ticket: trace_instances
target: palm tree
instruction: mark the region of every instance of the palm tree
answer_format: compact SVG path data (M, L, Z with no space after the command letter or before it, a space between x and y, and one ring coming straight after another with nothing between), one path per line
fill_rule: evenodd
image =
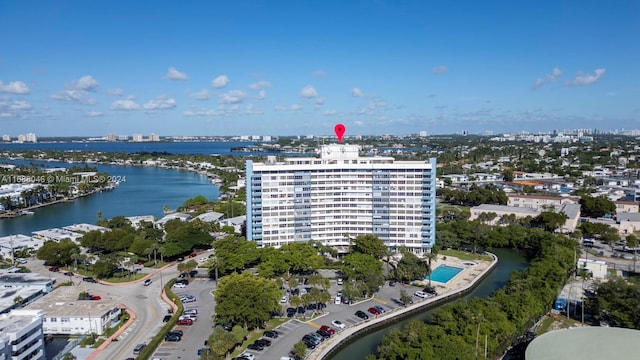
M427 271L429 279L429 287L431 287L431 280L432 266L432 262L433 260L437 260L437 251L432 248L431 249L423 258L427 261L426 266L427 264Z
M220 265L220 261L218 257L215 255L214 255L210 257L208 261L208 265L210 269L213 269L214 273L214 278L217 284L218 278L218 273Z
M302 303L302 298L299 296L291 296L289 300L290 305L295 308L296 308L296 315L297 313L297 309Z

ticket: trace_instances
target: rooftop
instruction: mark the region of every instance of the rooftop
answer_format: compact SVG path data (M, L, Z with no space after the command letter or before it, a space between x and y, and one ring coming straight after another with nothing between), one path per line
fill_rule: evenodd
M64 230L67 230L73 232L82 232L86 233L92 231L99 231L103 232L107 231L111 231L111 229L105 227L84 223L80 224L75 224L63 227Z
M0 273L0 284L19 283L46 284L55 280L41 275L36 273Z
M41 313L37 311L29 311L20 310L16 311L13 311L8 314L0 314L0 333L14 333L19 331L23 329L35 320L38 320L39 314L41 317Z
M25 307L25 309L38 309L42 310L45 317L77 317L100 316L120 306L120 298L114 298L92 291L91 286L82 282L79 286L61 286L57 288L49 294L33 302ZM77 300L79 293L83 292L84 290L92 295L98 295L103 298L100 300Z

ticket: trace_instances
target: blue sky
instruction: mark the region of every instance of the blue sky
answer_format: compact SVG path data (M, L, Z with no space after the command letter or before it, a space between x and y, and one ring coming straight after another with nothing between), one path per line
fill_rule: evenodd
M38 136L129 134L192 135L332 135L334 123L345 123L348 135L430 133L544 131L579 128L640 128L640 1L602 1L298 1L63 1L3 0L0 9L0 133L12 135L34 131Z

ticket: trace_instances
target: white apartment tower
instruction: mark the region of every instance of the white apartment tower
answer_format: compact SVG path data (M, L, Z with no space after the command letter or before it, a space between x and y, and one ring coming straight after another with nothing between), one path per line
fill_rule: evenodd
M246 164L247 199L247 239L254 241L260 246L280 246L291 242L315 240L344 252L348 250L350 238L373 233L393 250L405 246L421 256L435 244L435 232L436 158L426 161L396 161L390 157L359 157L359 145L321 145L319 157L309 158L287 158L278 163L273 156L266 163L258 163L248 160Z
M25 141L28 142L36 143L37 141L37 137L35 133L27 133L26 136Z
M0 359L13 359L18 360L27 359L36 360L45 359L44 343L42 321L42 311L38 310L14 310L7 314L0 315Z

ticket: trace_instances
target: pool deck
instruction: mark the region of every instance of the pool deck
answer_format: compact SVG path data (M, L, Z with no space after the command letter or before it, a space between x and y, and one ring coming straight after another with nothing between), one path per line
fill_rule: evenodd
M342 343L351 339L359 337L359 333L367 330L367 328L381 326L381 323L387 322L396 317L407 316L423 307L436 304L436 303L449 301L472 289L498 262L498 257L491 253L493 261L477 260L463 260L450 256L444 256L438 255L437 259L432 261L432 268L442 265L447 265L464 269L446 283L441 283L432 281L432 286L437 290L438 295L422 301L418 301L405 307L397 308L380 316L339 332L312 351L306 357L306 359L316 360L325 359L332 353L334 349L339 348ZM415 283L423 286L427 285L429 281L419 281ZM471 262L476 265L470 265Z

